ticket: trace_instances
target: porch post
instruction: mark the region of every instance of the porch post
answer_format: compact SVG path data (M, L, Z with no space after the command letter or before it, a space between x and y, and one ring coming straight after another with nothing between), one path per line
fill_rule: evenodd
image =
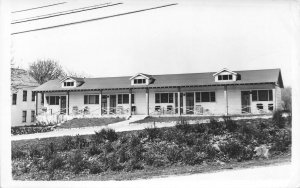
M69 91L67 91L67 100L68 98L67 103L67 115L69 115L69 110L70 112L69 106L70 102L69 104L70 98Z
M131 117L132 113L132 89L129 89L129 114Z
M107 115L111 114L110 113L110 95L106 95L108 96L107 99Z
M180 117L181 113L181 108L180 103L181 105L180 100L180 86L178 89L177 96L178 100L177 98L178 106L177 104L178 108L178 114Z
M100 90L99 97L100 113L100 116L102 116L102 90Z
M146 115L149 115L149 88L146 88Z
M36 103L36 117L38 114L38 92L35 93L36 101L35 99Z
M224 92L225 106L225 114L228 115L228 98L227 89L227 85L225 85L224 88Z
M272 89L273 99L273 103L274 103L273 107L273 111L276 111L277 110L277 106L276 95L276 86L275 84L275 89Z

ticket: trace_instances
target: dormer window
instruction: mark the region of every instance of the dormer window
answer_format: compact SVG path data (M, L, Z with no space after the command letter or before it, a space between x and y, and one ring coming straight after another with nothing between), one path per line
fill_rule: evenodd
M213 75L215 78L215 82L223 82L236 81L238 76L240 76L235 72L231 71L225 68L223 69L222 70L218 72Z
M62 80L61 81L61 87L66 88L71 88L81 86L83 83L84 85L84 79L82 78L71 77L67 77Z
M155 79L150 75L145 74L141 73L139 73L134 76L130 78L131 85L138 85L136 86L148 85L154 82Z
M134 79L134 84L145 84L146 83L146 79Z
M64 82L64 86L66 87L67 86L74 86L74 82Z
M232 80L233 78L233 76L231 75L218 75L218 80Z

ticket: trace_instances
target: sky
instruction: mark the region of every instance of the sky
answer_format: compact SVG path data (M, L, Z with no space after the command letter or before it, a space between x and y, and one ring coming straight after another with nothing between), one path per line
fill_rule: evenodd
M296 49L295 42L295 37L299 27L293 5L293 1L249 0L240 1L232 0L224 2L216 0L209 1L205 0L147 0L143 1L131 0L114 1L96 0L88 0L84 1L76 0L55 1L21 0L11 0L11 7L12 11L61 2L67 3L51 7L11 14L11 19L14 20L92 5L107 3L120 3L124 4L64 16L12 25L11 32L15 32L61 24L122 13L174 3L178 5L116 17L86 23L46 30L11 35L11 47L10 51L16 65L22 68L28 68L28 64L40 59L52 59L57 61L67 70L81 73L85 73L94 77L121 76L130 76L140 72L148 74L162 74L208 72L216 72L226 67L231 70L247 70L281 68L285 86L291 85L293 67L296 62L294 57Z

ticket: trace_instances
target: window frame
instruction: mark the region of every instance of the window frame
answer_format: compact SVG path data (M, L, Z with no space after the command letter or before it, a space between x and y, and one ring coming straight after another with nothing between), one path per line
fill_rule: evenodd
M62 96L46 96L46 101L47 105L60 105L60 97ZM55 104L51 103L51 97L53 99L54 97L54 103Z
M13 93L12 98L12 105L17 105L17 93Z
M196 103L200 103L204 102L202 103L211 102L216 102L216 98L215 91L202 91L200 92L195 92L195 101ZM202 94L204 93L208 93L208 98L209 100L207 101L203 101Z
M27 92L28 94L27 90L23 90L23 102L27 102Z
M22 123L26 123L27 121L27 112L28 111L24 110L22 112Z
M273 101L273 90L271 89L261 89L257 90L253 90L251 91L252 97L252 101L256 102L260 102ZM258 96L263 92L266 92L268 96L267 95L267 100L263 100L259 99L262 97Z
M233 79L233 78L232 74L225 74L223 75L218 75L218 81L232 81Z
M155 104L173 104L174 102L174 93L170 92L161 92L159 93L155 93ZM167 97L166 101L162 102L162 95L167 95Z
M87 95L84 95L84 105L99 105L99 95L95 94L91 94ZM95 96L95 101L92 103L91 101L93 96L94 98Z
M35 110L31 110L31 122L35 122Z
M134 84L140 85L145 84L146 84L146 78L140 78L138 79L134 79Z
M31 97L32 97L31 101L35 101L35 92L33 91L31 91Z

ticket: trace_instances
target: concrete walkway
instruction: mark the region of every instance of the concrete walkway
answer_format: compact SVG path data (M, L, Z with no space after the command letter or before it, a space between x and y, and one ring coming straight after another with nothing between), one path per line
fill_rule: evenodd
M130 123L136 121L144 119L147 116L134 116L128 120L123 121L107 125L108 126L102 126L86 127L80 128L60 129L55 129L54 131L42 133L29 134L21 135L15 135L11 137L12 142L13 141L20 140L33 139L37 138L39 139L43 138L56 137L66 136L87 135L93 134L96 132L94 131L99 131L104 128L109 128L113 129L118 132L133 130L138 130L143 129L146 127L134 125L136 126L131 126Z
M96 132L94 131L99 131L104 128L109 128L113 129L117 132L129 131L136 130L142 130L146 128L153 127L154 125L151 121L151 123L131 123L143 119L147 116L143 115L136 115L134 116L133 116L128 120L123 121L107 125L108 126L103 126L85 127L81 128L59 129L55 129L55 130L51 132L39 133L23 135L18 135L12 136L12 141L19 140L33 139L37 138L39 139L43 138L56 137L65 136L88 135L93 134ZM175 126L176 122L174 121L170 121L172 122L155 122L155 127L159 128L166 127L170 127ZM233 120L248 119L263 118L267 119L271 117L268 115L265 116L237 117L232 118ZM192 120L188 122L192 124L197 123L205 123L209 122L209 118L204 118L200 120ZM220 118L219 117L218 121L222 121L224 119Z
M65 182L59 181L45 182L23 181L14 181L13 186L17 188L30 187L72 187L76 188L83 187L113 187L115 188L120 187L125 188L142 187L157 188L161 187L168 188L207 188L217 187L226 188L224 187L233 188L292 188L300 186L297 172L290 163L283 163L272 166L262 167L258 167L246 169L230 170L212 173L185 175L177 176L177 175L165 177L160 177L149 179L143 179L127 181L71 181Z

